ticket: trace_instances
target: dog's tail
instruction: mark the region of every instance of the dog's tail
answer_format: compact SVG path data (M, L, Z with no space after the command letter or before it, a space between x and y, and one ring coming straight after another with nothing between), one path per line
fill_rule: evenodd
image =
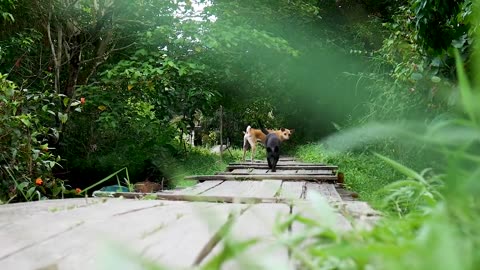
M242 133L246 134L250 134L251 126L250 125L245 129L247 130Z
M266 135L270 134L269 133L263 126L260 120L257 120L257 121L262 132Z

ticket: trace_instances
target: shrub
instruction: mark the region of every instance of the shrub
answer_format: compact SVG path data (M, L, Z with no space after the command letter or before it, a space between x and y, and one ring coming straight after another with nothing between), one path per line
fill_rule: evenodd
M49 142L58 140L59 135L57 129L53 127L57 116L62 120L63 114L55 111L55 102L61 97L50 91L40 92L28 89L20 89L4 75L0 74L0 201L17 200L21 201L41 198L45 196L54 198L63 195L66 189L62 181L52 176L52 169L59 164L60 157L54 153L53 148L49 146Z

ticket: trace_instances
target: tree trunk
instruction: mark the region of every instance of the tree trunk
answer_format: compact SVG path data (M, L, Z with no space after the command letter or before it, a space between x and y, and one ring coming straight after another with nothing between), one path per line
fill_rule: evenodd
M79 40L79 36L75 36L77 37L74 37L75 43L72 50L70 55L71 57L69 61L68 75L68 79L66 84L65 91L63 92L66 96L70 98L74 98L75 94L75 90L80 72L81 54L81 46ZM68 113L68 108L67 111Z

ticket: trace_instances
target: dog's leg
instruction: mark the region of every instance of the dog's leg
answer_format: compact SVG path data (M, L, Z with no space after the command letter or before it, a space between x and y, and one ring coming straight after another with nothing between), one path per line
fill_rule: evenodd
M271 156L272 155L271 150L270 148L267 148L267 161L269 169L273 168L272 167Z
M255 154L256 146L254 143L252 146L251 144L251 163L255 162L254 161L254 158Z
M245 159L246 153L248 149L248 145L249 145L248 141L246 137L244 137L243 150L243 154L242 161L245 162Z
M247 126L246 131L243 132L244 136L243 150L243 154L242 161L245 162L246 151L248 150L248 146L250 145L250 146L254 145L250 142L250 136L251 125Z
M273 154L272 152L273 156L272 167L272 172L276 172L276 166L278 162L280 154L279 152L280 150L278 146L277 145L274 149Z

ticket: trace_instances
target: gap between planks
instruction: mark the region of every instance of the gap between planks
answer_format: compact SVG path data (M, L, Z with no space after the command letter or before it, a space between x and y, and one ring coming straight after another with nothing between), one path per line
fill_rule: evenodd
M287 165L277 164L277 169L289 169L294 170L303 169L324 170L338 170L338 166L331 166L323 165L319 166L311 165ZM268 165L266 164L252 164L250 165L247 164L243 165L229 165L227 166L227 170L242 169L269 169Z
M256 181L260 181L266 179L272 180L301 181L337 181L338 179L337 175L301 175L295 174L291 175L273 174L266 174L262 175L257 175L200 175L188 176L184 178L187 180L208 181L213 180L238 181L245 180Z

